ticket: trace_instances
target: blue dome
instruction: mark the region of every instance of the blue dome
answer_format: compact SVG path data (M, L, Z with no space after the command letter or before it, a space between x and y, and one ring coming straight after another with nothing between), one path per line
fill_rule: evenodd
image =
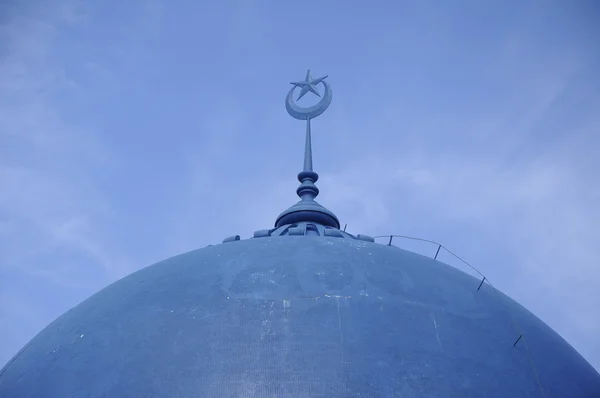
M338 230L317 225L299 225L257 234L253 239L232 241L187 253L148 267L114 283L61 316L34 338L0 373L0 397L236 397L241 396L280 397L526 397L587 398L600 396L600 376L579 354L556 333L520 305L484 284L478 291L480 281L438 261L396 248L359 239ZM521 332L525 337L514 345Z

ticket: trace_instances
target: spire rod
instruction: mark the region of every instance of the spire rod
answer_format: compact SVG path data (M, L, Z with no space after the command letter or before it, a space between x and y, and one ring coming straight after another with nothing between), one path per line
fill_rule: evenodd
M304 171L313 171L312 155L311 136L311 129L310 118L306 118L306 139L305 144L304 167Z

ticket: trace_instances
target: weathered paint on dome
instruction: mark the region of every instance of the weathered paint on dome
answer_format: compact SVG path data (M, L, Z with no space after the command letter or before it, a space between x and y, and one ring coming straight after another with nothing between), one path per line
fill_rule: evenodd
M28 344L0 373L0 397L236 397L240 396L313 397L529 397L600 397L600 376L570 345L520 305L485 285L478 291L479 281L443 263L393 247L342 237L312 236L269 236L255 239L228 242L177 256L139 271L107 287L54 321ZM511 321L512 315L526 339L513 346L518 335Z

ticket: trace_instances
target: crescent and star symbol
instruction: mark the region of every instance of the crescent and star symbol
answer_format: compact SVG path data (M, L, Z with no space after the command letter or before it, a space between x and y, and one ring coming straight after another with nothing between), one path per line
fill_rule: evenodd
M298 82L292 82L293 87L289 92L286 98L286 108L289 114L293 117L300 120L309 120L315 118L324 112L330 104L332 99L332 91L330 86L325 80L328 75L315 79L312 78L310 68L306 74L305 80ZM309 91L322 99L316 104L307 108L303 108L297 105L293 98L293 93L296 88L300 88L301 90L296 101L300 100ZM322 97L318 90L317 85L321 83L324 87L324 93Z

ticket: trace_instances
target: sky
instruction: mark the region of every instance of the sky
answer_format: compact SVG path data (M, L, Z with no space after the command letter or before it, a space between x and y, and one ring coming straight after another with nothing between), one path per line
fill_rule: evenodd
M308 67L315 77L325 75L334 92L331 107L312 123L314 168L320 175L318 201L336 214L348 232L374 236L396 234L438 241L479 269L494 285L529 309L573 345L596 369L600 369L600 232L600 77L600 7L592 1L322 1L201 1L133 0L128 2L5 0L0 7L0 367L48 323L100 289L134 271L171 256L213 244L235 234L249 239L255 230L271 228L279 212L296 202L297 175L303 164L304 125L287 114L283 103L291 82L303 79ZM437 246L396 239L398 246L433 256ZM462 265L443 251L438 258L463 270Z

